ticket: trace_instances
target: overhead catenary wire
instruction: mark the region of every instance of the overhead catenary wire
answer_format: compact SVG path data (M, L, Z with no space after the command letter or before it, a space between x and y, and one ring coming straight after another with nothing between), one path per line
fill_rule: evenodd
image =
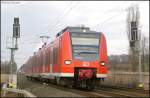
M65 14L61 16L60 19L58 19L56 23L50 28L49 27L48 33L54 29L60 22L64 17L65 16L71 12L75 7L76 6L79 4L79 0L75 5L74 3L74 7L73 5L66 13L63 13Z
M50 23L55 23L55 20L56 22L58 18L62 16L71 5L72 5L73 1L71 1L67 6L64 11L63 13L59 14L56 18L56 20L55 18L53 22ZM44 36L46 34L48 33L43 33L43 32L47 31L47 30L51 24L50 24L42 31L41 31ZM36 35L37 37L35 40L39 39L41 35L38 34ZM40 42L40 41L36 43L34 43L36 47L36 44L39 44ZM33 42L29 43L30 44ZM62 15L61 16L61 14L62 14ZM33 39L32 38L32 40L33 40Z
M57 23L58 23L61 18L62 18L67 14L73 9L73 5L72 7L71 5L72 5L73 1L72 1L67 5L67 6L65 9L63 14L62 15L58 15L55 20L56 22L55 21L56 24L52 25L55 27L55 25L57 25ZM30 43L25 43L27 44L31 44L29 45L34 44L35 44L35 45L39 43L40 43L40 41L38 42L29 42L31 41L29 39L24 41L23 40L23 44L24 42L28 42ZM71 8L68 7L70 6L68 6L69 4L71 7ZM37 39L33 39L36 40L40 38L35 38ZM32 41L34 40L32 39L31 39ZM70 9L66 9L68 8ZM49 27L48 25L47 27ZM36 36L38 36L37 34ZM67 11L67 12L66 13L66 11ZM30 37L31 37L31 36L30 35ZM20 43L19 42L19 44L20 44Z
M121 10L123 11L121 11L116 14L111 16L105 20L100 23L97 24L97 25L90 27L92 28L103 25L114 18L115 17L122 15L124 14L120 14L129 10L127 9L132 6L136 6L144 2L142 1L139 3L132 3L124 9Z
M34 36L35 36L35 35L34 36L33 35L29 36L27 39L19 43L20 45L35 45L36 46L37 44L40 44L40 41L37 41L38 40L40 35L39 34L36 34L36 38ZM72 5L72 3L73 1L72 1L67 5L67 7L65 8L64 13L69 6L69 5ZM60 15L58 15L55 20L60 17ZM33 39L32 36L34 37L34 41ZM21 36L24 36L24 35L21 35ZM46 26L49 27L49 26ZM45 30L45 29L44 29Z
M55 21L50 22L49 26L48 24L47 27L43 30L40 32L46 32L43 34L47 34L47 31L50 26L50 25L54 25L61 16L66 12L68 8L72 6L73 1L71 1L64 9L63 13L59 14L54 20ZM51 24L52 23L54 24Z
M59 22L56 27L58 27L65 28L66 26L65 22L61 23L63 22ZM76 8L76 10L80 2L77 2L76 4L70 12L74 9ZM64 16L68 16L70 15L66 15ZM69 14L68 12L67 14ZM62 18L61 20L63 20ZM59 26L60 25L62 26Z
M48 28L48 32L46 34L52 35L51 36L51 41L54 39L55 35L55 33L52 34L52 31L57 28L57 26L64 17L65 16L69 14L79 3L79 2L79 1L75 3L77 4L75 4L69 8L66 12L63 12L65 13L61 15L52 26L52 28L51 26L49 30ZM51 32L50 33L50 31L51 31Z

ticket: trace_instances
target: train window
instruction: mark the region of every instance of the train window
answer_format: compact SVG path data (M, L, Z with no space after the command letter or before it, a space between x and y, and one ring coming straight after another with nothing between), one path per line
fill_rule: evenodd
M99 40L98 39L90 38L72 38L72 44L75 45L79 45L77 44L82 45L98 45L99 44Z
M87 52L85 51L93 53L95 53L93 52L98 53L98 48L99 50L98 46L94 45L96 46L92 45L94 46L90 45L74 45L72 46L74 50L74 52Z
M82 33L72 32L71 35L72 44L73 54L73 58L76 59L91 61L92 60L98 60L99 56L99 43L100 33Z
M83 33L75 32L71 32L71 36L74 38L90 38L99 39L99 37L100 33Z

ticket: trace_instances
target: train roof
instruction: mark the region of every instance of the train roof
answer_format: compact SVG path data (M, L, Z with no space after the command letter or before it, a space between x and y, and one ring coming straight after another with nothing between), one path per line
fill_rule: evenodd
M57 33L56 37L57 37L64 33L65 32L77 32L80 33L78 32L85 33L83 32L90 33L98 33L98 32L90 30L90 28L88 27L73 27L69 26L65 28L58 33Z

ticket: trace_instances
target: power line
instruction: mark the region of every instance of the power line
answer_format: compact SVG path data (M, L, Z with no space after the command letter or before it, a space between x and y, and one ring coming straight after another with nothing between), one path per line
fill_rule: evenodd
M94 26L92 26L92 28L95 27L102 25L105 23L106 23L114 18L114 17L122 15L123 14L119 14L125 12L126 12L130 6L134 6L138 5L143 2L142 0L140 3L132 3L120 12L112 16L100 23Z
M72 6L65 14L65 11L63 15L62 13L61 17L59 14L58 20L57 19L55 25L53 25L53 29L60 21L60 20L61 19L70 12L73 8L74 7L75 7L78 3L76 3L75 6ZM59 16L60 18L59 20ZM72 5L72 2L71 3Z
M30 45L33 44L35 45L41 43L39 42L31 42L29 43L25 43ZM36 39L33 40L35 40L39 39L39 34L35 35L38 36ZM22 42L29 42L30 40L25 40ZM73 1L72 1L68 4L71 5ZM58 15L55 20L59 17L61 16L59 15ZM68 5L65 9L65 12L67 7L68 9ZM47 29L49 26L48 24ZM33 41L32 37L31 39ZM22 34L21 36L23 36ZM32 36L28 36L30 37ZM29 38L29 39L30 39L31 38ZM20 43L19 42L19 44L20 44Z
M63 13L65 14L61 16L60 19L58 19L56 23L54 23L56 24L52 26L48 31L48 34L50 30L51 32L60 22L64 17L65 16L72 11L75 7L76 6L79 4L79 0L75 5L70 8L66 13Z
M58 18L59 19L60 16L62 16L65 12L67 10L67 8L69 8L69 6L71 6L73 1L72 1L67 5L67 7L65 7L65 10L63 11L64 12L58 15L54 20L53 22L50 22L54 24ZM50 27L50 25L52 25L52 24L50 24L43 30L41 32L46 32L47 30ZM68 5L70 5L68 6Z
M60 21L60 25L62 25L62 29L63 28L67 27L66 26L64 22L63 25ZM76 6L80 3L78 1L74 7L71 7L75 9L77 7L79 6ZM58 26L59 24L57 26L57 27L61 27L61 26ZM79 8L77 8L77 9L78 9ZM71 10L72 10L72 9L71 8ZM68 11L68 13L69 13L69 12ZM62 19L61 18L61 20L62 20Z
M39 36L35 39L33 40L35 40L39 39L40 35L38 34L35 36ZM59 15L58 15L54 21L58 20L56 19L58 18L63 15ZM70 5L71 6L73 1L71 1L68 5ZM65 8L65 9L63 14L64 14L66 10L68 7L68 6ZM47 28L52 24L50 24L45 28ZM37 45L38 44L41 42L38 43L37 41ZM46 30L48 29L43 29ZM45 31L40 31L43 32ZM30 42L29 44L31 44ZM36 42L35 45L36 46ZM43 33L42 32L42 34L43 34ZM28 39L28 41L29 41L29 40ZM25 42L26 42L26 41L25 40Z

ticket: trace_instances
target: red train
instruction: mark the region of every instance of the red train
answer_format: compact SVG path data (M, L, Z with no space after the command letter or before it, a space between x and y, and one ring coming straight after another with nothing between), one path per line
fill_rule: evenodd
M87 27L67 27L64 29L56 35L56 39L50 43L46 45L43 45L34 55L30 57L26 63L22 66L22 69L26 76L32 78L37 78L41 80L46 80L51 81L49 80L56 82L56 83L64 86L66 85L70 87L74 87L72 86L79 87L85 87L88 89L93 89L97 82L101 81L99 80L104 80L105 77L107 77L108 66L107 48L106 44L106 40L104 34L100 32L92 31Z

